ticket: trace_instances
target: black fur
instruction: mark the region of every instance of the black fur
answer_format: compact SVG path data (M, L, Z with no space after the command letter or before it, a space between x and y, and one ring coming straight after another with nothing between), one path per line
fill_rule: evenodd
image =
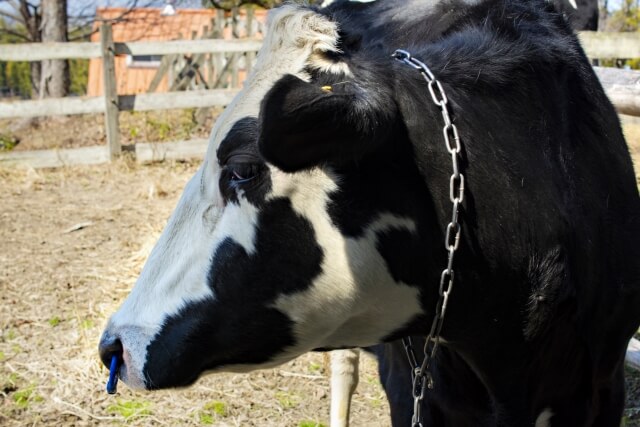
M571 25L575 30L580 31L584 30L591 31L597 31L599 19L599 9L597 0L576 0L577 9L572 6L568 0L554 0L555 5L559 11L565 14Z
M425 421L434 426L532 426L545 408L553 411L552 426L618 426L623 404L623 367L626 344L640 323L640 200L630 157L615 113L565 18L545 0L487 0L470 7L464 1L382 0L366 4L340 2L320 12L339 24L342 53L327 55L327 61L346 62L353 75L338 75L309 70L310 82L288 75L273 87L262 102L259 118L240 119L221 144L217 154L222 170L219 186L225 203L234 204L244 197L259 209L255 255L230 239L215 247L208 282L216 298L186 305L180 313L168 319L149 347L145 372L149 389L189 384L203 371L229 365L264 363L295 344L294 321L271 307L277 297L307 290L332 254L323 253L312 225L294 210L288 198L267 198L272 184L267 162L289 172L325 167L338 186L325 209L343 236L359 238L380 214L392 213L415 222L415 234L399 228L378 233L377 248L393 278L418 289L423 313L391 333L375 349L381 359L381 376L391 402L394 425L406 424L411 405L409 368L396 340L405 335L424 336L428 332L438 293L438 279L446 261L443 239L451 208L448 185L452 166L442 138L442 117L430 98L425 80L414 70L390 58L396 48L405 48L431 68L446 90L464 146L461 163L467 190L462 210L463 234L455 265L455 285L442 332L445 341L434 363L435 390L425 399ZM386 310L403 310L396 301L386 301Z
M425 405L435 426L531 426L547 407L553 412L552 426L618 426L623 403L623 365L626 343L640 324L640 201L631 162L616 114L564 17L545 1L488 0L470 8L454 0L440 2L432 9L429 2L389 0L365 5L337 4L322 12L338 22L345 40L344 53L327 59L346 62L355 76L315 75L309 83L287 76L265 98L260 119L260 150L267 160L290 172L316 166L333 168L344 181L329 210L338 227L347 235L360 235L376 212L397 211L418 220L420 241L415 245L399 232L383 237L380 250L394 274L420 286L426 313L433 313L437 278L446 261L441 243L451 204L447 196L451 163L442 141L442 120L428 93L426 83L416 71L389 58L394 49L405 48L428 65L444 86L464 144L463 165L468 191L463 210L463 240L456 262L456 283L443 331L447 343L436 364L436 389ZM426 334L429 315L388 336L389 341L405 334ZM393 375L387 379L387 391L393 396L399 379ZM403 352L390 346L391 360L405 359ZM333 85L335 92L322 92L324 85Z

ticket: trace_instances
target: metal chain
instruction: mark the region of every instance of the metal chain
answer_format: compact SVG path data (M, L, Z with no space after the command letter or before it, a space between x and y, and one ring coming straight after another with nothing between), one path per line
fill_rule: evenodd
M454 279L454 271L453 266L455 253L459 246L461 231L461 226L459 222L459 209L464 197L464 177L459 168L459 154L461 150L461 143L456 125L452 123L446 94L441 84L428 67L405 50L396 50L392 56L397 60L419 71L428 84L428 90L435 105L439 107L444 122L443 133L446 149L451 154L452 168L453 172L449 181L449 197L452 203L452 211L451 220L447 226L445 237L445 247L448 253L448 260L447 265L440 275L439 295L431 328L424 345L424 358L421 364L418 364L410 336L402 339L412 370L412 389L414 401L414 411L412 419L412 427L423 427L422 403L427 389L433 389L434 382L431 370L431 364L437 353L440 342L440 336L448 303L449 297L453 289Z

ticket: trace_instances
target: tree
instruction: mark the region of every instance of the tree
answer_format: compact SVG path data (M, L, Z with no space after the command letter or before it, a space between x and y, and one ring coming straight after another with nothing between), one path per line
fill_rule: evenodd
M1 28L0 33L9 34L25 42L35 43L42 42L67 42L67 0L0 0L0 5L7 5L0 10L0 15L8 18L13 25ZM43 97L62 97L67 95L69 90L69 66L67 60L50 60L30 63L30 75L32 91L32 96Z
M67 0L42 0L41 39L44 42L68 42L67 17ZM44 60L41 64L41 81L39 89L39 95L41 98L50 97L63 97L68 95L70 86L69 61L65 59L59 60Z
M26 0L0 0L0 5L6 4L11 7L0 9L0 15L7 18L13 23L20 23L19 28L15 25L9 26L5 26L0 32L11 35L25 42L30 42L35 43L41 41L41 34L40 30L41 22L40 5ZM40 62L30 62L30 74L32 94L39 94L39 90L41 77L41 66Z
M615 11L609 15L607 29L608 31L625 32L634 32L640 30L640 1L636 0L624 0L620 9Z
M68 42L70 30L74 36L74 40L86 39L91 35L93 24L96 19L95 11L99 0L93 0L81 2L71 2L72 14L68 13L67 0L0 0L0 17L7 20L6 25L0 25L0 36L5 35L13 37L12 42L23 42L36 43L45 41L50 42ZM69 60L50 60L39 62L30 62L31 93L32 97L59 97L66 96L69 92ZM123 21L130 11L138 7L160 6L164 4L164 0L127 0L124 4L125 9L121 15L111 21ZM197 0L181 0L177 3L191 3ZM118 5L123 7L123 2L119 0Z

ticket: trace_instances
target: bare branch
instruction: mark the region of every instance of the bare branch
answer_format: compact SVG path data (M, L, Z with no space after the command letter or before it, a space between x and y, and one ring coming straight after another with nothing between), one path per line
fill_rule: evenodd
M8 34L21 39L27 42L31 41L29 37L27 35L8 29L4 28L0 28L0 34Z
M0 16L3 16L18 22L23 22L23 20L21 16L10 13L6 11L0 9Z
M269 8L275 5L282 3L282 1L256 0L237 0L233 1L225 0L208 0L208 3L215 8L229 11L234 8L239 7L246 5L256 5L263 8Z
M8 3L13 7L15 11L19 10L20 6L20 4L15 0L7 0L7 4Z
M94 30L92 29L87 32L82 33L72 36L69 37L69 41L71 42L86 39L90 37L92 35L98 32L99 32L99 28Z

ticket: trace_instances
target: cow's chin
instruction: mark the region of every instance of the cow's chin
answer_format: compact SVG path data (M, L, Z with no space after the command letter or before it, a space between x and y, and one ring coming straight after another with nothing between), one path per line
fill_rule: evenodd
M150 372L146 371L142 374L135 371L131 372L125 368L120 377L125 384L131 388L137 390L154 390L174 388L184 388L192 385L202 377L214 374L229 373L236 373L241 374L248 373L259 370L276 368L294 359L300 355L284 355L273 360L258 364L245 364L239 363L222 365L210 368L198 373L192 372L188 373L184 372L180 373L163 371L164 372ZM143 377L146 381L141 381Z
M148 390L148 388L141 370L137 368L135 364L130 361L126 361L126 352L123 356L125 360L123 364L119 367L118 375L119 379L124 383L131 389L136 390Z

